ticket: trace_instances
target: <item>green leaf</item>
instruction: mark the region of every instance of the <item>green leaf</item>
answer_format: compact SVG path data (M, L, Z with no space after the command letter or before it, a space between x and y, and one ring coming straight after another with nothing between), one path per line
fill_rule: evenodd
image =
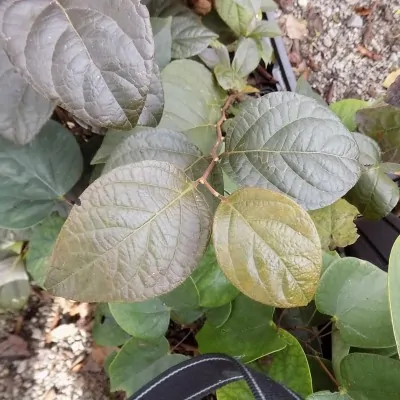
M268 21L262 20L263 21L258 21L255 27L251 33L250 34L251 37L259 38L264 37L273 38L281 35L281 30L277 21L273 20Z
M317 93L303 76L300 76L297 82L295 92L302 95L309 97L315 100L321 105L325 107L329 107L328 106L324 99Z
M183 283L173 290L166 294L160 296L160 299L169 307L173 310L190 309L199 308L200 304L200 300L199 293L195 284L192 277L188 277Z
M398 360L394 360L386 357L372 354L352 353L345 357L341 364L341 369L344 382L344 386L352 400L380 400L385 399L396 400L400 400L400 364Z
M271 63L273 55L273 49L271 43L269 39L264 37L256 38L256 42L260 57L264 61L265 65L267 65Z
M125 342L132 337L120 327L115 320L110 311L108 304L99 304L96 308L94 319L94 323L92 331L92 336L94 340L98 345L103 346L119 346L125 343Z
M319 285L315 298L317 307L320 312L332 316L343 338L349 345L364 348L374 348L389 347L395 345L390 316L387 289L387 274L371 263L351 257L347 257L331 265L322 276Z
M222 271L218 264L213 246L210 245L199 265L195 270L191 276L198 290L200 298L200 306L205 307L219 307L232 301L237 296L239 292L228 280Z
M400 147L400 114L398 108L388 105L382 105L378 104L377 106L362 109L357 112L356 116L356 120L359 130L373 139L377 141L383 152L383 161L400 162L400 157L399 153Z
M225 324L229 318L231 314L232 310L232 303L228 303L216 308L212 308L206 311L206 317L208 322L215 327L218 328Z
M188 357L177 354L168 354L169 346L168 341L163 337L156 341L142 341L132 338L123 346L109 366L109 370L111 391L124 390L129 397L147 383L170 367L188 359Z
M353 136L356 141L359 148L360 153L359 162L361 164L362 170L367 170L374 166L379 165L381 160L381 153L380 149L378 145L374 140L363 134L355 132Z
M334 251L329 251L331 252L323 252L322 258L323 256L322 269L322 274L332 265L338 261L342 260L338 253Z
M247 77L250 73L256 69L260 61L260 56L258 50L257 45L255 40L251 38L241 38L238 43L234 58L232 62L232 68L235 70L239 77Z
M16 68L21 70L28 81L45 97L54 100L87 124L95 126L112 127L127 130L136 125L148 91L153 67L154 43L147 8L137 1L122 0L117 7L109 2L98 2L91 0L83 0L70 2L60 1L53 2L4 0L0 9L0 25L3 26L1 34L9 58Z
M170 310L157 298L156 298L137 303L109 303L110 312L120 327L137 339L149 340L158 338L164 335L167 331L170 319Z
M27 302L30 292L30 288L28 276L25 270L24 265L20 257L10 257L0 261L0 310L19 310L23 308Z
M155 63L153 66L153 72L149 88L143 109L141 113L138 121L138 125L140 125L152 127L156 127L160 121L163 114L164 104L164 95L159 67Z
M286 344L285 348L263 359L256 362L257 369L301 395L306 396L313 392L312 385L311 375L306 356L301 346L295 337L281 328L277 333Z
M187 325L191 324L200 318L204 315L204 313L203 309L197 309L183 308L173 311L172 310L171 317L175 323L176 322L181 325Z
M184 133L204 154L208 154L215 142L216 133L215 126L221 115L221 108L224 103L226 97L226 93L218 87L211 72L205 67L199 63L189 60L175 60L162 71L162 79L164 88L165 104L163 117L160 123L159 127L175 130ZM196 79L192 79L195 75Z
M57 237L65 221L64 219L56 215L50 215L39 225L34 228L32 236L29 243L29 247L26 256L26 269L31 276L38 285L43 286L46 272L50 265L51 256Z
M214 73L219 85L224 89L227 90L242 91L246 84L246 80L240 77L238 74L231 66L217 65L214 69Z
M362 172L359 180L355 186L345 196L346 200L357 207L361 214L367 218L373 220L378 220L384 217L390 213L399 201L399 189L395 183L378 167L374 167Z
M106 163L110 155L118 145L124 141L127 138L133 134L138 130L146 129L150 129L152 128L138 127L131 131L119 131L111 129L105 134L104 138L100 147L91 161L92 166L93 165Z
M317 229L321 242L322 249L325 251L332 250L338 247L345 247L356 242L356 241L359 236L357 233L357 228L354 223L354 220L360 212L353 206L343 199L340 199L331 205L318 210L310 211L310 215Z
M216 390L217 400L253 400L254 397L247 384L244 380L241 380L228 384Z
M109 378L109 368L112 362L115 358L118 353L118 351L114 351L106 357L103 363L103 367L105 372Z
M212 48L207 48L201 52L198 56L202 61L208 68L213 69L219 64L223 65L225 67L229 68L231 65L229 53L227 47L221 43L217 42L217 44L214 43Z
M211 353L215 352L227 354L237 358L241 361L247 363L269 354L279 351L285 347L285 342L278 336L277 329L272 319L274 310L273 308L259 303L252 300L243 295L239 295L232 303L232 312L228 320L221 327L216 327L207 321L202 328L196 335L196 339L199 345L199 349L201 353Z
M129 164L147 160L163 161L172 164L181 169L193 180L200 178L210 163L210 159L203 156L200 150L181 133L162 128L155 129L147 129L129 137L116 147L112 153L103 171L104 174L118 167ZM208 180L211 185L216 189L222 189L223 178L221 169L217 166L212 172ZM206 197L215 200L214 196L211 197L208 190L203 190L199 187Z
M399 290L400 284L400 237L395 242L392 248L389 260L388 275L388 283L389 303L394 334L399 355L400 353L400 294Z
M0 227L19 229L30 227L41 221L51 212L57 200L70 190L80 177L83 169L83 162L79 147L73 136L61 125L53 121L48 121L37 136L25 146L19 146L5 139L0 136Z
M341 383L342 379L340 365L344 357L348 355L350 350L350 346L344 341L339 330L332 331L332 365L335 376L339 383Z
M267 12L274 11L278 8L278 6L274 0L261 0L261 4L260 7L263 12Z
M329 106L332 111L340 118L342 122L347 128L349 131L353 132L357 130L356 115L357 111L364 108L368 107L368 102L362 100L356 99L347 99L339 101L334 103Z
M337 392L333 393L329 391L321 391L308 396L306 400L352 400L354 399L347 394L348 393L342 392L344 393Z
M360 174L360 168L358 162L359 153L357 145L353 137L330 110L318 104L315 100L290 92L269 93L240 112L229 125L226 134L226 151L222 156L223 167L229 176L241 186L255 186L282 192L293 198L307 209L318 209L331 204L337 200L356 184Z
M200 17L194 13L190 12L182 15L177 15L173 17L172 32L172 58L179 59L192 57L200 53L207 48L210 43L219 36L202 24Z
M163 70L170 62L172 57L171 53L172 45L172 38L171 29L172 17L170 16L165 18L150 18L150 20L154 37L155 51L155 60L160 69Z
M2 95L0 102L0 135L7 139L12 141L17 144L24 145L33 139L51 115L53 111L54 107L52 102L38 93L24 78L19 71L10 62L3 48L0 45L0 88Z
M51 293L64 297L92 302L136 302L145 300L171 291L186 279L198 264L204 253L209 239L211 223L211 211L205 198L195 187L183 171L168 163L153 161L144 161L117 168L96 180L81 196L81 206L74 206L58 238L53 255L52 266L48 271L45 286Z
M259 302L279 307L291 307L305 305L311 301L317 286L321 268L321 254L320 241L315 227L308 213L290 199L282 194L258 188L246 188L235 192L218 206L214 220L213 239L218 262L228 279L242 292Z
M238 36L247 36L253 29L256 23L256 14L258 11L254 5L254 1L250 0L215 0L215 6L218 13L223 20L233 31Z

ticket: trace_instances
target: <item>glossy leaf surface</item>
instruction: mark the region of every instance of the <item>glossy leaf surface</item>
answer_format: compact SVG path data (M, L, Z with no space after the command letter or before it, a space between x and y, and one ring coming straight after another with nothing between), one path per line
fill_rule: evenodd
M62 229L54 250L51 268L48 272L45 287L53 293L78 300L115 302L126 301L133 302L142 301L171 291L186 279L197 265L205 251L210 234L211 212L205 199L189 180L183 171L168 163L152 161L144 161L117 168L96 180L81 196L81 206L74 207Z
M6 43L5 49L13 64L22 71L27 80L45 97L53 99L86 123L95 126L113 127L127 130L136 125L148 91L153 68L154 43L147 9L137 0L121 0L116 8L111 2L92 0L60 0L56 2L23 0L7 0L2 2L0 12L1 35Z
M356 142L334 113L314 100L294 93L282 92L269 94L254 102L240 112L228 126L226 137L226 152L222 155L223 169L241 186L255 186L282 192L293 198L306 209L317 209L332 204L354 186L361 174L358 162L359 152Z
M218 262L228 279L242 292L257 301L277 307L294 307L308 304L314 295L321 270L321 247L317 231L309 215L291 199L279 193L257 188L246 188L235 192L219 205L214 219L213 240Z

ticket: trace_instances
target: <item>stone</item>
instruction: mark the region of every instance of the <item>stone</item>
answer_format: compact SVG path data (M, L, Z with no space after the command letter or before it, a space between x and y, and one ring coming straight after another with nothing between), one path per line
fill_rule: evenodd
M331 47L333 43L332 39L328 36L325 36L323 39L323 44L324 46L329 48L330 47Z
M364 24L364 21L362 17L358 15L352 15L347 22L347 26L351 28L362 28Z

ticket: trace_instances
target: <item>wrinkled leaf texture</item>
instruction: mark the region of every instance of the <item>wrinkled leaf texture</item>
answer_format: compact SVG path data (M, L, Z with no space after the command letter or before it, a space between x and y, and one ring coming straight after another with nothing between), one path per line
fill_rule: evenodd
M137 0L120 0L117 5L110 0L3 0L0 6L0 34L5 44L5 49L13 65L20 70L37 91L45 97L58 103L86 123L93 126L111 127L127 130L136 125L144 105L149 88L153 69L154 45L148 10Z
M222 157L223 167L229 176L241 186L255 186L282 192L293 198L306 209L317 209L331 204L341 197L356 184L360 174L360 168L358 163L359 151L356 143L350 132L345 128L335 114L312 99L295 93L284 92L269 94L251 104L240 112L228 126L226 137L226 150Z
M145 161L117 168L97 179L81 196L81 205L73 208L59 235L53 254L52 265L48 272L45 287L52 293L65 297L83 301L132 302L142 301L171 291L186 279L198 264L207 246L210 234L211 211L204 197L195 187L183 171L168 163L153 161Z

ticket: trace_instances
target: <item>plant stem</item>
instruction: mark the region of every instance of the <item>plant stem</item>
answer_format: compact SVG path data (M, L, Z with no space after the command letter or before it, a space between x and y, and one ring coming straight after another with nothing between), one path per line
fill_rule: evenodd
M170 353L173 353L192 333L192 332L191 328L188 333L184 336L184 338L175 345L170 351Z
M216 142L211 150L210 155L212 159L209 165L200 178L196 180L196 185L200 183L207 187L207 188L213 195L223 201L224 196L217 192L207 181L208 178L216 164L219 160L219 155L218 150L224 139L222 133L222 125L226 118L226 112L235 99L240 95L236 93L228 96L221 110L221 115L220 119L216 122Z
M319 356L319 353L310 345L307 342L303 341L302 341L305 346L311 350L314 354L314 356L321 367L338 389L340 385L336 379L322 361Z

